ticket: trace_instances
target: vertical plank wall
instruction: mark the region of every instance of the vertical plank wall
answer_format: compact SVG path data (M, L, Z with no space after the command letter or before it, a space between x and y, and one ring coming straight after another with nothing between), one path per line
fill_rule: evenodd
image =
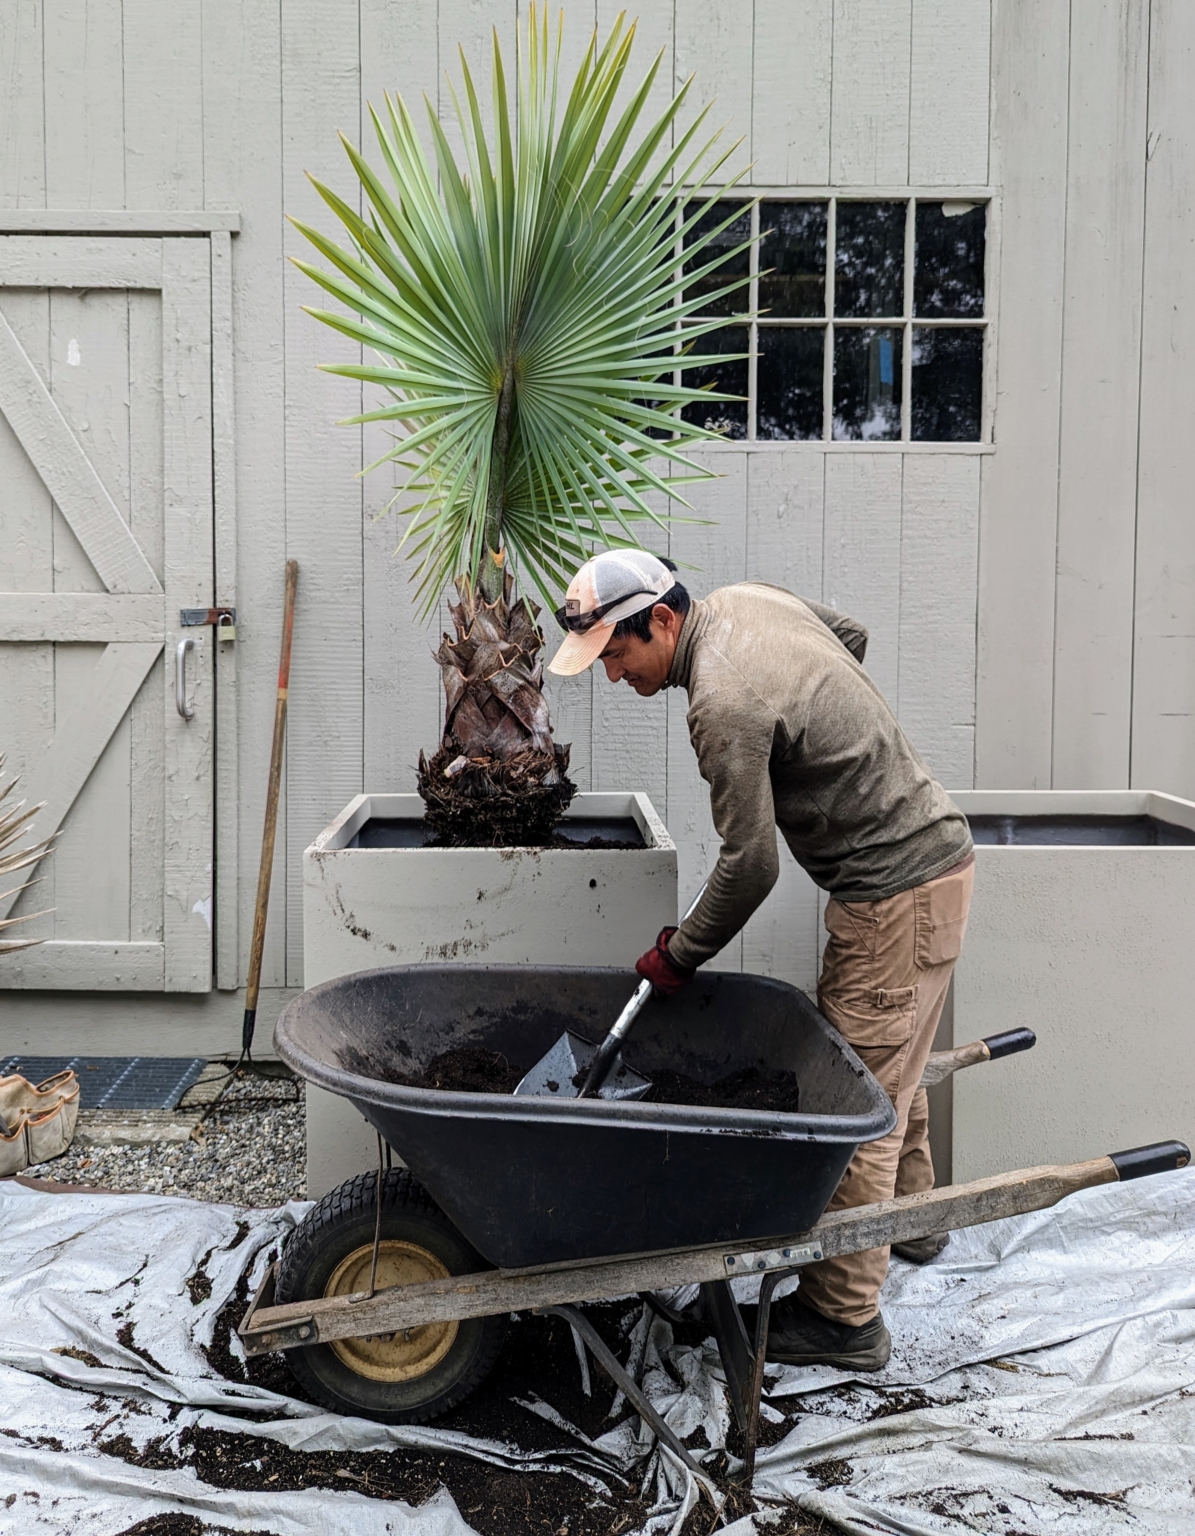
M1176 298L1189 274L1195 130L1187 82L1195 34L1182 0L1084 0L1084 5L995 0L643 0L637 65L663 51L656 101L695 73L695 99L712 97L755 187L993 188L991 272L995 453L728 446L709 451L720 477L695 493L708 527L676 527L670 545L697 593L744 576L765 577L852 609L873 630L868 665L937 772L950 785L1146 784L1194 792L1195 554L1183 467L1195 341ZM200 0L99 6L79 0L13 0L0 14L0 208L231 208L243 222L232 242L238 593L240 945L248 946L266 773L284 559L302 563L292 682L290 740L267 953L263 1018L302 980L300 855L312 836L360 788L407 788L418 752L438 735L438 682L428 657L439 631L416 618L404 568L391 559L399 524L377 515L394 489L388 472L353 478L385 446L382 432L333 425L360 408L361 391L316 369L348 348L299 311L315 292L285 259L304 247L285 214L331 223L306 178L309 171L358 197L336 130L370 144L369 108L388 88L447 112L461 42L489 92L484 56L492 26L508 41L527 0ZM644 702L589 677L556 688L553 706L582 788L644 787L659 801L681 845L684 895L717 851L677 698ZM813 982L818 948L816 894L788 862L778 890L721 962ZM96 999L88 1017L115 1042L127 1019L153 1019L159 1048L229 1049L235 1038L236 996ZM79 1000L24 995L21 1028L73 1028ZM570 0L568 55L575 59L589 26L608 27L621 0Z
M1195 797L1195 519L1186 451L1195 414L1195 318L1186 299L1195 265L1195 97L1189 88L1195 63L1195 9L1180 2L1153 6L1150 33L1149 117L1147 125L1140 422L1130 772L1133 786L1150 785Z
M993 0L992 181L999 190L999 336L994 455L984 461L978 619L976 783L985 787L1146 787L1194 795L1195 549L1185 454L1193 408L1191 323L1182 298L1192 271L1192 178L1195 173L1195 119L1186 85L1195 40L1189 8L1179 0L1091 0L1072 6Z

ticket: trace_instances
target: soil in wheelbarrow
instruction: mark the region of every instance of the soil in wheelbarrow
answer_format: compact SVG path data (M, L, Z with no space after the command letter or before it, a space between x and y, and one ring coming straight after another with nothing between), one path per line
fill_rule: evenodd
M677 1105L797 1113L799 1106L799 1084L795 1072L782 1069L766 1074L753 1067L730 1074L711 1085L699 1082L683 1074L664 1070L652 1071L652 1088L646 1096L646 1100Z
M605 1494L566 1472L509 1471L448 1450L373 1452L305 1452L253 1433L251 1422L243 1433L192 1427L182 1430L177 1450L155 1441L139 1453L130 1444L104 1443L101 1450L149 1465L188 1465L204 1483L222 1488L278 1492L308 1488L349 1489L372 1498L422 1504L442 1486L448 1489L469 1526L482 1536L610 1536L641 1530L654 1496L654 1485L640 1487L641 1468L622 1481L611 1473ZM613 1387L590 1360L590 1393L585 1393L572 1332L561 1319L521 1315L513 1321L503 1350L490 1376L465 1403L435 1423L436 1427L513 1445L525 1452L555 1452L562 1462L576 1445L570 1435L525 1406L539 1400L592 1439L613 1427L628 1411L625 1406L612 1419ZM208 1359L221 1374L294 1397L303 1395L280 1355L241 1362L228 1349L228 1338L247 1305L247 1284L222 1312ZM620 1357L626 1356L630 1331L640 1313L640 1303L630 1300L586 1307L586 1315ZM790 1505L767 1536L830 1536L828 1529ZM686 1521L681 1536L706 1536L713 1513L702 1500ZM727 1508L726 1522L757 1507L749 1494L735 1491ZM780 1438L792 1428L799 1410L794 1403L784 1425L765 1425L764 1444ZM686 1343L698 1343L706 1330L697 1325L676 1335ZM695 1452L706 1447L700 1429L687 1442Z
M745 1109L796 1114L799 1104L799 1084L795 1073L784 1069L766 1074L754 1067L732 1073L712 1084L705 1084L676 1071L658 1070L652 1072L653 1087L646 1100L686 1106ZM511 1094L523 1075L503 1054L480 1047L458 1047L436 1055L420 1075L405 1075L396 1070L371 1064L371 1071L387 1080L408 1086L453 1092Z

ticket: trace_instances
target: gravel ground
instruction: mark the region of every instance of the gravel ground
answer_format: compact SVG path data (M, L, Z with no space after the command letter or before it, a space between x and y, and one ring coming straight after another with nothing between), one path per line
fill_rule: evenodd
M299 1086L294 1078L239 1075L230 1082L218 1107L208 1115L199 1140L116 1146L72 1146L60 1158L29 1168L26 1175L59 1182L118 1190L184 1196L248 1206L274 1206L305 1195L305 1115L303 1099L292 1100Z

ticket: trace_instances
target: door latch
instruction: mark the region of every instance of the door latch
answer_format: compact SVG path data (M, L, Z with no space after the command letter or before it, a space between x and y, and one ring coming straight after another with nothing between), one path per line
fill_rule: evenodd
M180 609L180 627L215 626L217 642L226 643L236 640L236 611L235 607L220 606L207 608Z

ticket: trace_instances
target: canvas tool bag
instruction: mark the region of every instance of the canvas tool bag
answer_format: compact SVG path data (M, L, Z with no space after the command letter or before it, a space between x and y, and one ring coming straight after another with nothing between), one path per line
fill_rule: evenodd
M19 1075L0 1077L0 1178L14 1175L28 1167L58 1156L70 1146L75 1130L79 1104L79 1081L73 1070L67 1069L35 1086Z

